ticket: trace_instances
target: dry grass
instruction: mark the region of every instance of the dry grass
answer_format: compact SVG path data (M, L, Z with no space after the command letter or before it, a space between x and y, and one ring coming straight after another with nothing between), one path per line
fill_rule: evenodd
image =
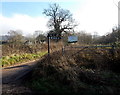
M96 95L107 94L111 95L113 94L119 93L120 93L120 75L115 73L116 71L112 68L115 68L115 62L116 63L118 68L118 66L120 67L119 63L117 63L116 62L119 62L120 59L119 55L120 57L119 49L117 52L115 56L114 57L110 54L108 50L98 49L90 49L84 48L86 49L73 51L71 50L65 51L64 54L60 51L53 52L48 59L48 56L46 56L43 60L38 63L38 67L36 68L35 69L32 76L31 85L33 82L40 85L40 89L39 86L34 85L34 88L38 88L39 90L41 89L41 81L36 81L36 79L43 79L47 80L48 79L52 80L52 84L57 82L56 86L61 84L62 86L68 88L66 89L70 91L70 93L74 92L74 94L81 93L82 93L85 95L89 95L90 93ZM43 86L46 88L44 89L49 89L48 94L51 90L50 89L46 87L46 85L42 85ZM51 83L47 82L47 84L52 85ZM59 86L61 91L62 92L61 86ZM51 89L55 89L55 85L54 87Z
M6 44L2 45L2 56L8 56L13 54L17 54L30 53L36 53L40 51L46 51L48 47L48 45L46 44L40 44L26 45L20 44L16 45L10 44ZM50 46L51 52L61 49L63 45L62 42L56 43L51 42Z

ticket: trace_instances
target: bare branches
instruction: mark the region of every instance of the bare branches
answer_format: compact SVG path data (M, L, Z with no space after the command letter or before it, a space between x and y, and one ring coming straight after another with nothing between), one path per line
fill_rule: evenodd
M50 17L49 21L48 22L48 26L55 32L59 34L63 33L61 32L66 32L68 30L69 31L73 29L76 25L74 22L73 17L72 19L72 15L69 10L65 10L61 8L60 7L59 5L55 3L55 4L50 5L48 9L44 9L43 15L44 14L49 17Z

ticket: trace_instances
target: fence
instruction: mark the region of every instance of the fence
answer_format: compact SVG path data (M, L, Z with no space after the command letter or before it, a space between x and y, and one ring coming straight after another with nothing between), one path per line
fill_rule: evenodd
M63 54L64 54L66 50L70 50L73 49L71 50L75 49L73 50L81 49L81 51L87 48L96 48L99 49L97 48L101 49L100 48L104 49L108 49L110 53L114 56L115 52L115 48L117 48L113 45L109 46L111 45L107 46L109 45L103 45L97 46L98 45L94 46L66 46L62 48L62 50Z

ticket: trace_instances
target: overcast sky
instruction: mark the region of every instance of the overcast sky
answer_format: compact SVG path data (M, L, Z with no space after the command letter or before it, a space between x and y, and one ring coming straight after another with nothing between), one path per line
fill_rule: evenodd
M70 10L73 15L73 17L79 24L77 28L76 27L76 31L85 31L89 33L94 34L94 32L98 32L99 35L103 35L109 32L112 32L112 29L113 27L118 25L118 8L117 8L119 0L56 0L57 2L61 7L61 8ZM42 14L43 10L44 9L49 7L49 4L55 3L55 0L18 0L21 2L7 2L12 0L2 0L1 4L0 5L2 4L2 12L0 12L0 28L1 26L0 34L8 34L6 33L10 30L22 30L24 35L33 34L33 32L37 30L41 30L44 32L48 31L49 30L46 25L49 18ZM14 0L12 1L18 1L16 0ZM23 2L20 1L25 1ZM28 2L25 2L26 1ZM33 2L30 2L31 1Z

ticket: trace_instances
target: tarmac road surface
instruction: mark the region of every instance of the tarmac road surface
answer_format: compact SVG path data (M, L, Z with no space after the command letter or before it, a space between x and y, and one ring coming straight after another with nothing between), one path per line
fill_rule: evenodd
M39 60L35 61L34 61L21 64L12 66L11 67L7 67L2 69L2 84L4 84L15 83L15 82L23 77L31 71L37 63L38 61Z

